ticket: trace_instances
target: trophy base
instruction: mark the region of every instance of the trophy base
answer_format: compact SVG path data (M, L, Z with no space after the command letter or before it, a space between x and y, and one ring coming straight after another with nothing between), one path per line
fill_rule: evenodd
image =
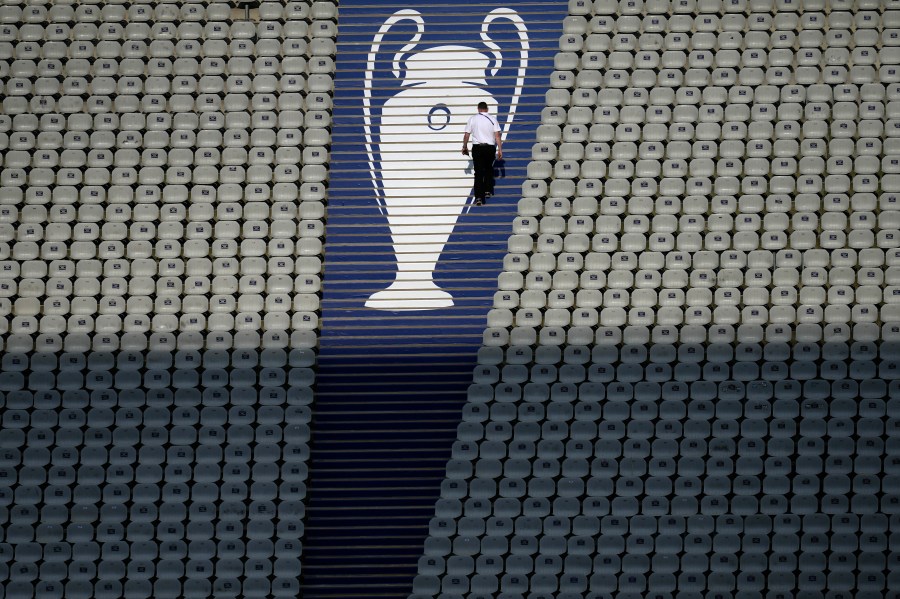
M454 305L452 296L432 283L410 281L403 284L395 283L384 290L372 294L365 303L366 307L383 310L400 311L429 310L450 307Z

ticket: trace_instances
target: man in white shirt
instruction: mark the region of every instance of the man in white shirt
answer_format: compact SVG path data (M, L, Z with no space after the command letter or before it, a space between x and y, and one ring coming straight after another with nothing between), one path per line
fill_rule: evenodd
M469 118L465 130L462 151L462 155L469 155L468 143L471 136L473 142L472 155L474 170L474 189L473 193L476 205L484 204L486 197L490 197L494 191L494 182L493 165L495 158L502 159L502 145L499 125L496 119L488 114L488 106L484 101L477 105L478 113Z

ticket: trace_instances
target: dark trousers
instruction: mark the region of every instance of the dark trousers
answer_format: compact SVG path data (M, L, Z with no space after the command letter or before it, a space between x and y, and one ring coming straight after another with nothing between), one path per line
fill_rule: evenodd
M487 144L474 144L472 154L474 169L474 189L473 194L475 198L484 198L487 193L494 194L494 171L493 167L496 151L496 146Z

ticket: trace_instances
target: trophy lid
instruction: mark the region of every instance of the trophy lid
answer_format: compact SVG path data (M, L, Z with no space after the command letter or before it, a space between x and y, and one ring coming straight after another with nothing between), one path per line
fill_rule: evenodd
M454 81L477 85L486 85L485 74L488 68L490 59L487 55L467 46L448 45L429 48L411 55L405 61L406 72L402 86L417 85L438 85L445 86Z

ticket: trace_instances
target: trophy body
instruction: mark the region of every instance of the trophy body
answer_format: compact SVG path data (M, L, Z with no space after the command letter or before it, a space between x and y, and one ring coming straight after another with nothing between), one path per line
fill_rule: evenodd
M497 101L475 83L447 78L459 76L459 67L452 71L445 67L451 59L460 64L460 55L475 54L468 48L445 47L428 50L422 60L409 62L428 67L427 79L400 92L385 102L381 113L380 156L380 184L397 267L395 279L387 288L372 295L365 304L369 307L391 310L430 309L453 306L452 296L434 283L434 272L440 257L469 199L472 185L468 157L461 154L461 143L466 123L478 102L485 101L495 112ZM487 58L478 53L474 61L487 65Z
M399 11L385 21L372 46L365 75L364 112L369 165L376 196L387 219L396 266L394 280L384 289L371 294L365 303L367 307L392 311L427 310L454 306L453 297L434 282L435 269L458 220L467 207L472 191L471 160L460 152L467 119L475 114L478 102L485 102L492 114L497 114L498 102L487 90L486 75L494 75L502 63L499 47L491 41L487 31L492 22L499 19L511 21L518 32L521 48L515 91L501 135L505 138L522 91L528 51L527 30L516 12L498 8L485 18L480 35L488 53L467 46L444 45L413 52L424 31L424 20L416 10ZM371 89L378 49L390 27L402 21L414 22L418 30L411 41L393 56L393 75L400 80L400 90L382 103L379 111L373 110Z

